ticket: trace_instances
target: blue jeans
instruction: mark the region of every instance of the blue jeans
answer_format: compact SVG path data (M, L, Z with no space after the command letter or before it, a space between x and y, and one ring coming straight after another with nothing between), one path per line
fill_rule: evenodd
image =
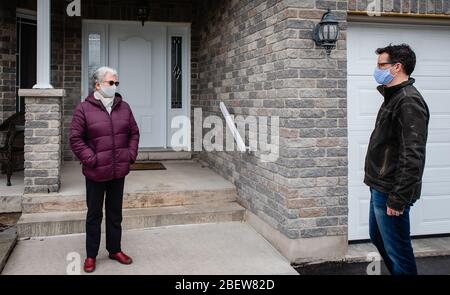
M410 236L410 223L409 216L410 206L406 207L402 215L398 216L387 216L387 203L388 194L370 188L371 195L369 224L370 238L372 242L377 248L391 274L396 275L417 275L417 269Z

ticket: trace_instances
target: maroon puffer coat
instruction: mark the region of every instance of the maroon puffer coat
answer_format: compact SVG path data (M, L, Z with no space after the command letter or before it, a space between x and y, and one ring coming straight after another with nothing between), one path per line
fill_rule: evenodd
M74 112L71 125L70 136L70 143L72 151L82 163L82 173L88 178L94 181L106 181L123 177L129 173L131 164L135 162L137 156L139 139L140 136L138 127L129 104L122 100L120 94L116 93L110 116L102 102L94 97L92 92L83 102L79 103Z

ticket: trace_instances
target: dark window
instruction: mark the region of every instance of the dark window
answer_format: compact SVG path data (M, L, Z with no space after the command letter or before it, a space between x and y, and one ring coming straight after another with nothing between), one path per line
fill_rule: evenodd
M171 37L171 107L174 109L178 109L182 108L182 37Z
M17 17L17 30L16 65L16 112L25 112L25 105L24 98L18 97L18 89L31 89L36 83L36 31L36 21L27 18Z

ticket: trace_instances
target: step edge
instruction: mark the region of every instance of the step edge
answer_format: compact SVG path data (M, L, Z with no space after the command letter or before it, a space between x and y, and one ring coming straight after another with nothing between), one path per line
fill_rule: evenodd
M212 206L185 205L179 206L149 207L151 208L129 208L123 209L123 218L148 216L177 215L196 214L203 213L211 213L232 212L245 211L245 208L240 205L236 202L228 202L224 203L219 203ZM86 210L82 211L62 211L38 213L28 213L22 214L17 224L19 226L23 224L37 223L60 222L75 220L85 220ZM41 221L41 217L50 217L49 220ZM39 218L40 220L33 220L33 218ZM228 206L223 209L222 205ZM69 219L70 215L73 219ZM66 217L63 220L62 217ZM189 211L190 209L194 211Z
M160 191L152 191L124 192L124 198L133 196L134 195L142 195L144 196L148 194L171 194L175 193L180 194L189 194L200 193L204 194L213 193L224 193L222 192L231 193L236 193L237 191L235 187L231 187L227 188L212 189L198 190L184 190L180 191L176 190ZM75 199L81 199L85 200L85 194L76 194L62 195L58 193L52 193L48 194L22 194L23 202L30 204L35 204L32 202L28 202L28 200L33 199L56 199L60 200L69 201ZM40 203L39 201L35 203Z

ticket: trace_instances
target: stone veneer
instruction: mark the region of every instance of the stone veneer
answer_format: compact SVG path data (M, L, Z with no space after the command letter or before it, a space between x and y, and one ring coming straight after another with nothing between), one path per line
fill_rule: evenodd
M26 113L25 118L25 159L24 194L57 192L60 187L60 179L62 156L62 135L61 131L62 113L62 99L65 94L65 90L49 89L34 89L30 90L20 90L19 95L25 98L25 109Z
M0 124L6 119L15 113L16 87L16 30L15 7L15 3L10 1L0 1Z
M278 235L274 244L291 260L314 256L341 256L345 251L347 239L347 159L346 24L347 1L330 1L259 0L255 1L209 1L200 15L204 16L200 32L199 69L199 98L191 101L194 107L203 107L204 117L211 114L220 115L218 104L222 100L229 108L231 114L239 115L280 116L280 158L272 163L262 163L257 155L243 155L236 152L202 153L202 157L217 171L235 184L239 194L239 201L252 212L249 216L270 239ZM316 47L312 39L312 30L327 8L331 8L339 20L342 32L336 48L328 60L323 48ZM323 244L323 248L301 247L298 241L302 241L303 245ZM282 234L277 235L272 229Z

